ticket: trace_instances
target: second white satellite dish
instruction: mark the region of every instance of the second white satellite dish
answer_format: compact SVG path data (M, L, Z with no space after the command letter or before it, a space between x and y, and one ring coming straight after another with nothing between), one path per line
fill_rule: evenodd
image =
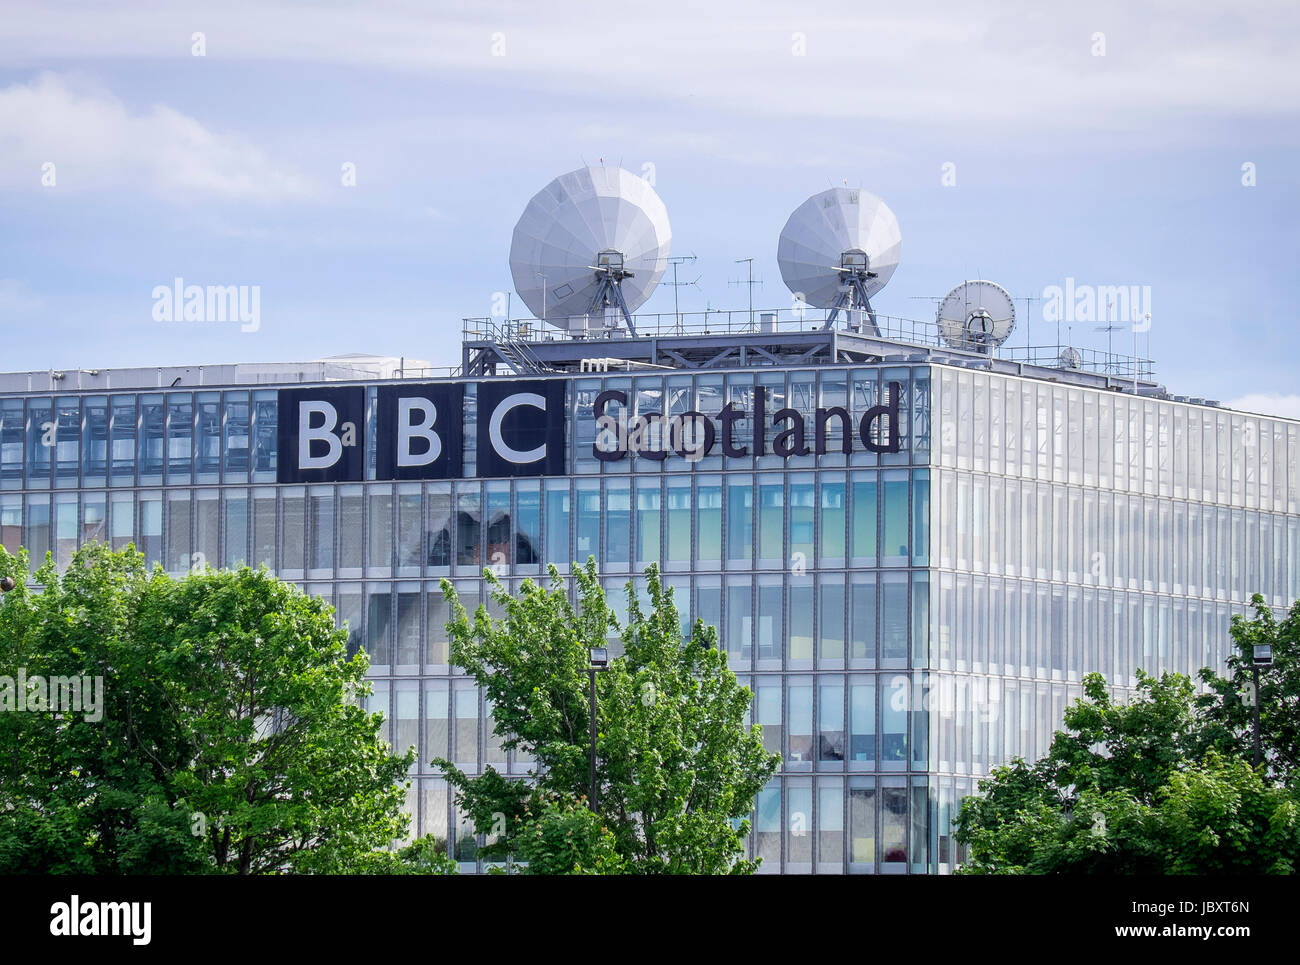
M779 237L778 262L784 284L812 307L833 309L826 325L830 327L841 309L847 310L852 325L855 310L866 310L874 329L875 321L868 299L883 288L899 264L902 236L895 216L880 198L859 189L841 187L825 190L807 199L791 214Z
M514 229L509 261L515 289L535 317L579 334L590 328L612 328L621 319L633 330L631 315L649 298L667 267L671 233L665 205L647 181L619 167L585 167L556 178L530 200Z
M1008 292L998 284L984 280L965 281L953 289L940 303L936 318L940 335L948 345L960 349L989 353L1008 338L1015 324L1014 304Z

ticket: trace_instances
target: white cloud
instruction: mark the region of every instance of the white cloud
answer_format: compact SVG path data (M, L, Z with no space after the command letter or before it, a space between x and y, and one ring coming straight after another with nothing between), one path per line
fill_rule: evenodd
M1300 420L1300 394L1272 393L1252 393L1224 403L1227 407L1241 411L1285 417L1291 419Z
M1148 143L1153 125L1177 132L1198 112L1231 117L1293 115L1300 100L1300 73L1293 69L1294 50L1300 43L1300 13L1292 6L1247 0L1226 8L1209 0L1190 0L1157 8L1110 0L1069 7L1012 2L977 4L954 0L911 6L790 5L788 0L720 0L705 7L683 0L619 7L538 5L532 0L476 5L380 0L356 7L338 2L313 3L308 11L298 0L229 0L218 9L172 0L140 0L124 8L79 3L74 17L51 0L7 0L8 14L0 25L0 62L36 66L58 58L276 62L337 64L388 71L449 72L466 77L513 75L509 83L568 93L601 91L629 106L651 99L789 121L776 140L798 140L798 118L924 120L982 132L1010 123L1042 130L1134 130ZM191 58L191 34L205 32L206 58ZM1105 56L1094 56L1097 33L1105 34ZM493 56L494 35L500 35L503 56Z
M267 201L329 196L333 174L318 181L302 172L366 146L365 190L374 192L426 141L443 150L498 152L511 139L548 145L581 141L662 163L681 155L755 167L806 167L839 179L907 156L911 144L899 126L924 127L959 156L963 144L990 146L1008 131L1035 132L1027 151L1072 152L1123 142L1142 147L1214 137L1214 118L1292 117L1300 111L1300 74L1290 64L1300 40L1300 12L1242 5L1227 15L1198 0L1168 20L1107 0L1076 11L1010 4L978 6L946 0L922 8L794 7L771 0L719 0L707 13L676 0L611 16L517 2L458 8L412 0L378 0L363 7L321 0L306 10L299 2L231 0L218 9L178 0L142 0L120 9L47 0L5 0L7 15L0 19L0 61L10 71L84 60L113 81L116 95L51 73L0 90L0 189L39 190L43 164L54 162L58 191L120 189L134 195ZM305 64L347 68L363 90L376 79L360 72L399 74L402 88L429 86L429 112L406 129L359 124L351 100L324 126L316 115L284 117L279 78ZM247 133L215 130L208 120L135 98L137 76L119 66L142 63L191 91L245 77L227 95ZM1275 123L1266 139L1295 141L1300 124ZM516 110L507 100L518 89L536 93L527 110ZM1092 33L1106 33L1106 57L1091 56ZM191 56L191 35L205 33L205 57ZM506 56L492 57L492 37L503 33ZM794 34L806 37L806 56L792 53ZM323 106L334 99L326 85L318 92ZM276 145L274 158L250 139Z
M105 90L77 88L65 77L46 72L30 83L0 88L0 186L42 190L42 176L52 173L54 184L44 190L77 191L125 187L171 197L207 196L228 200L276 201L302 199L315 193L312 182L291 167L271 161L261 150L238 135L213 132L197 120L160 103L146 113L135 113Z

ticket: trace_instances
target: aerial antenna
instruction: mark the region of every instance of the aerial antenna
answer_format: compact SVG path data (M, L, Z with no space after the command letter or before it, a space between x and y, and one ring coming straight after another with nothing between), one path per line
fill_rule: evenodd
M1031 342L1030 341L1030 325L1032 314L1032 302L1041 300L1040 296L1034 296L1030 295L1017 300L1022 300L1026 301L1025 319L1026 337L1026 361L1031 360L1030 355Z
M1107 370L1118 375L1118 369L1113 352L1113 332L1122 331L1125 326L1114 324L1112 316L1113 300L1108 299L1106 309L1106 325L1096 327L1094 331L1107 333L1108 338L1107 345Z
M753 311L753 291L755 285L762 286L762 278L755 280L753 276L752 264L754 259L751 257L748 258L736 259L735 263L747 263L747 278L744 280L737 280L729 281L729 284L736 285L746 285L748 289L749 322L752 326L754 320Z
M681 334L681 316L678 303L678 288L686 286L694 286L699 290L698 282L703 275L698 275L694 280L683 282L678 281L678 266L682 264L693 263L698 259L694 252L689 255L668 257L668 263L672 266L673 281L669 284L673 289L676 324L677 333Z
M1072 346L1068 346L1062 349L1058 355L1058 367L1064 369L1071 369L1076 370L1080 368L1082 360L1081 353Z
M665 206L648 182L619 167L584 167L554 179L530 200L514 229L510 255L510 265L515 289L535 316L580 338L597 329L608 335L622 322L633 336L636 332L632 315L649 297L667 269L671 232Z
M936 322L941 337L952 347L989 355L1008 338L1015 324L1014 304L1009 293L998 284L985 280L971 280L956 286L941 302L936 315Z
M859 330L864 311L876 336L881 333L868 299L884 287L897 267L901 249L901 237L896 218L882 200L867 192L847 187L832 187L805 200L790 216L781 233L778 248L778 262L785 285L812 306L831 310L824 328L831 329L841 309L845 310L850 329Z

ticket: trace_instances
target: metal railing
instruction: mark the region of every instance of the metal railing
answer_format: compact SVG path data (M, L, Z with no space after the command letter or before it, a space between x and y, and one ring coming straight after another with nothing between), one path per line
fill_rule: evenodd
M780 309L633 314L636 338L687 336L811 333L825 328L829 310L810 309ZM1078 346L1064 356L1067 347L1058 344L1038 346L1001 346L991 357L1017 363L1125 378L1152 379L1155 367L1150 359ZM591 343L631 337L621 322L616 327L599 327L577 334L534 318L479 317L462 319L462 336L466 342L520 343L575 342ZM917 346L951 352L960 359L979 362L981 353L951 347L943 341L936 322L876 314L876 332L865 314L858 311L858 328L852 328L842 311L834 326L843 331L900 343L902 347Z
M393 373L389 378L398 379L427 380L431 379L458 378L462 372L461 366L438 366L414 367L406 366Z

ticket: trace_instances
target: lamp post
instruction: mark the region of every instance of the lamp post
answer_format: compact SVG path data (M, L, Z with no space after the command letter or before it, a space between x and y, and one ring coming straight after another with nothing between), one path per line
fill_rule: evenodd
M1271 645L1257 645L1253 648L1252 661L1252 666L1254 690L1253 711L1254 751L1254 766L1258 767L1262 759L1262 745L1260 727L1260 715L1259 706L1260 702L1259 677L1261 667L1268 667L1272 665L1273 658Z
M607 669L609 660L607 647L592 647L589 652L589 662L590 694L589 698L590 714L590 787L589 806L593 813L597 811L598 793L596 763L597 713L596 674Z

